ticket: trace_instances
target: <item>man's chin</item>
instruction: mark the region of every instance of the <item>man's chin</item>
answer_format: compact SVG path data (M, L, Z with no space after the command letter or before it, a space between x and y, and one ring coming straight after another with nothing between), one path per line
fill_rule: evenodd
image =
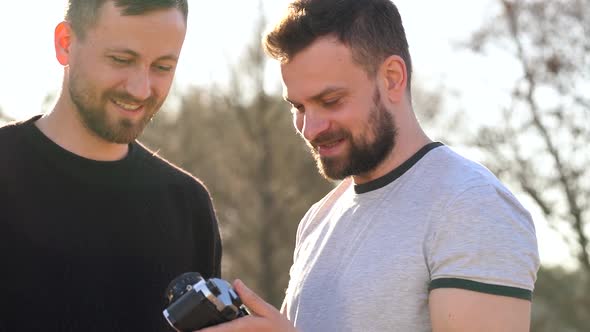
M339 181L337 180L342 180L349 175L346 171L345 167L341 162L337 162L333 160L325 161L320 159L316 161L319 172L322 176L328 180Z
M147 125L147 124L143 119L135 121L132 121L128 119L120 120L116 125L110 128L116 128L114 131L116 136L119 143L129 143L134 141L138 137L139 137Z
M103 131L97 134L105 140L112 143L119 144L128 144L134 141L141 133L144 128L139 125L135 125L131 126L127 125L123 126L120 125L115 127L111 126L111 130Z

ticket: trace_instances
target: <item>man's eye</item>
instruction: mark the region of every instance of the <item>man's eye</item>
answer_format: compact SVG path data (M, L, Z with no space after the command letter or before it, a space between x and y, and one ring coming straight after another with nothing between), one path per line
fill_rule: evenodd
M111 59L115 62L121 64L130 64L131 62L131 60L129 59L115 56L111 56Z
M155 68L160 71L167 72L168 72L172 71L173 67L174 66L164 65L156 65Z
M337 105L340 101L340 98L334 98L336 99L332 99L323 101L324 106L333 106Z

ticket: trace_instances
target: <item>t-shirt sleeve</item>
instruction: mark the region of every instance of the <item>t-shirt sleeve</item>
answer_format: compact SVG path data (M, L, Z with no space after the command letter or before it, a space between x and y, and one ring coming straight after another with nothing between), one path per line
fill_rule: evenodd
M431 277L430 289L443 288L457 288L531 300L537 273L540 264L534 225L529 213L506 188L487 184L469 188L448 203L444 211L433 224L426 250Z

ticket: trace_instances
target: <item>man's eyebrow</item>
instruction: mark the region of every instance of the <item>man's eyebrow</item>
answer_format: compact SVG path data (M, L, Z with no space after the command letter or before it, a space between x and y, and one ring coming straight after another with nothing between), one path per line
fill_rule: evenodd
M327 87L317 94L309 98L309 100L316 101L314 102L320 101L327 95L333 93L343 91L346 89L344 87L336 86L329 86ZM284 100L294 105L298 105L299 103L295 101L291 100L286 96L283 96Z
M165 55L158 58L158 60L170 60L176 62L178 62L178 56L173 54L167 54L169 55Z
M107 52L124 53L132 56L139 57L139 53L136 52L130 49L120 48L109 48L108 47Z
M131 49L120 49L110 48L106 50L109 52L124 53L130 55L134 57L140 57L140 54L135 51ZM156 60L171 60L177 62L178 60L178 56L174 54L168 54L160 57Z

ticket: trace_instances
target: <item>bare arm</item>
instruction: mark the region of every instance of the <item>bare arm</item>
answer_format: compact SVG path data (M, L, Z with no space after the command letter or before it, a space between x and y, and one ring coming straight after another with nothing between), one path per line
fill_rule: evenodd
M439 288L431 291L429 297L429 305L433 332L458 332L469 331L492 332L524 332L530 330L531 301L505 296L501 296L454 288Z

